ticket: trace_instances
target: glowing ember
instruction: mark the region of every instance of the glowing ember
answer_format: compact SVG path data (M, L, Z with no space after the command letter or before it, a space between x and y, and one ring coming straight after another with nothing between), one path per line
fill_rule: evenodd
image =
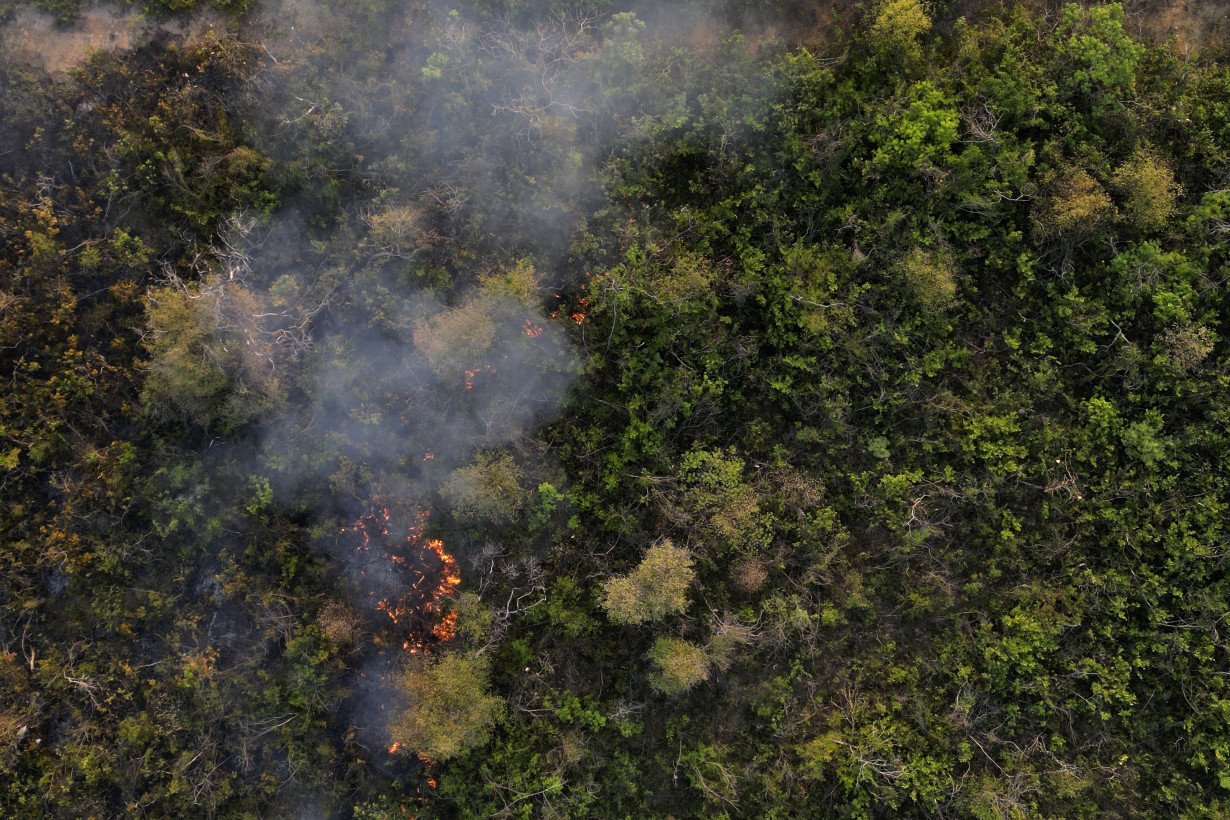
M425 450L422 460L425 462L434 460L435 456L434 451L430 450Z
M545 329L544 327L536 324L528 318L524 323L524 331L527 336L531 338L536 338L542 335Z
M389 754L395 754L403 748L403 744L399 742L394 742L389 746L387 750Z
M573 312L570 317L576 324L580 325L584 323L586 319L586 314L579 312Z
M465 371L465 386L467 390L473 390L476 376L481 373L485 373L492 374L496 373L496 369L492 366L488 365L483 365L473 369Z

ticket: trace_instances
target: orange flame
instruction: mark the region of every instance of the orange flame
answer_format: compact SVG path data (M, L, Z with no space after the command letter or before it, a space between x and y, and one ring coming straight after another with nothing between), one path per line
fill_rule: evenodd
M407 589L398 596L384 596L375 601L374 609L388 618L392 626L409 631L402 641L402 648L411 654L425 651L429 645L450 640L456 634L456 614L450 613L440 616L446 600L454 595L462 580L457 561L447 550L442 539L424 539L429 511L418 511L407 530L404 541L390 539L390 511L384 508L380 513L367 516L342 532L357 533L362 539L355 547L355 552L368 552L378 545L383 555L407 581Z

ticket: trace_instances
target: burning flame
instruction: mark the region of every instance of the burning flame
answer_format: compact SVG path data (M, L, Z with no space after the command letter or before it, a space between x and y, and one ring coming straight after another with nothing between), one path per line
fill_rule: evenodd
M588 319L591 306L591 300L587 295L577 294L572 297L573 305L570 309L563 304L564 294L556 293L554 297L562 303L554 310L549 313L550 319L558 319L561 313L566 313L569 319L577 325L584 325ZM608 271L597 275L586 272L585 279L584 291L593 294L597 285L610 276L612 272ZM527 334L529 333L528 328L529 322L527 322Z
M446 640L455 636L458 616L456 612L450 612L441 619L432 629L432 635L439 640Z
M360 535L361 541L355 547L355 552L362 553L378 550L394 569L396 576L405 579L406 586L400 595L381 597L373 603L375 611L387 617L393 626L403 632L402 648L412 654L425 651L429 645L446 641L454 637L456 630L456 617L455 613L442 614L445 602L454 595L462 580L457 561L447 550L442 539L425 539L426 526L430 513L420 510L407 528L404 539L392 535L389 509L384 510L364 517L342 532ZM373 599L378 593L371 591Z

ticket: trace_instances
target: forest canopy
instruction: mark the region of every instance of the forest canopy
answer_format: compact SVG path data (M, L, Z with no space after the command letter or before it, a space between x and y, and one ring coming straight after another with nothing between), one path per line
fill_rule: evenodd
M1230 518L1230 35L1219 0L1176 6L896 0L861 3L463 0L155 0L100 7L81 0L0 1L0 816L23 817L1213 817L1230 814Z

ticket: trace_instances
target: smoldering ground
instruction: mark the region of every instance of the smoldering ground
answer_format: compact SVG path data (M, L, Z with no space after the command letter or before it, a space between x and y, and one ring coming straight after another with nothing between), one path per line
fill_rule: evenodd
M498 446L558 414L577 367L563 330L533 308L506 302L474 308L476 322L486 321L489 310L498 311L505 320L482 349L437 372L413 339L373 335L369 326L335 327L320 341L283 412L263 425L259 460L275 477L280 496L290 504L310 499L325 483L343 506L361 497L394 499L413 487L430 488L480 448ZM431 333L431 321L449 317L465 308L446 308L424 294L406 306L411 321ZM543 330L538 337L526 338L526 321Z
M293 1L259 16L264 69L255 83L263 115L251 138L265 153L290 164L311 162L297 151L306 141L344 133L348 156L331 157L333 172L361 176L369 205L394 203L423 210L427 235L438 242L418 258L448 259L450 249L476 249L485 257L530 254L541 267L549 284L576 285L574 238L588 219L608 206L602 186L612 154L626 160L658 133L682 126L691 107L717 105L725 85L759 89L752 110L730 112L730 122L765 114L777 89L776 82L735 59L695 60L697 38L720 45L732 29L711 3L634 3L602 14L581 12L569 4L503 15L488 7L460 12L447 3L398 6L378 26L344 3ZM341 47L329 28L349 28L366 46L359 51ZM714 73L712 93L695 97L700 72ZM695 136L732 142L739 139L733 127L725 134ZM352 153L365 157L361 170L346 165ZM731 55L752 49L743 39L731 46Z
M163 260L197 297L211 288L227 296L215 334L242 362L244 372L227 374L233 384L253 382L260 408L238 431L193 433L201 452L182 455L200 479L157 478L169 496L201 511L179 516L177 535L197 538L203 571L193 582L204 614L193 647L167 646L171 656L262 636L261 658L296 636L296 620L275 602L222 602L226 562L255 542L252 522L230 521L222 533L204 523L217 509L261 509L295 521L334 570L333 590L375 630L372 602L395 595L406 579L379 549L358 555L342 528L387 507L402 528L420 507L439 511L428 526L443 527L449 506L439 487L479 451L523 440L562 413L578 378L580 356L572 341L570 307L555 295L576 286L586 272L576 245L589 214L604 210L603 170L614 145L623 143L625 158L657 131L678 126L692 100L663 82L657 93L628 94L628 86L654 87L656 76L686 73L685 59L669 53L689 35L664 25L655 32L628 15L580 16L563 12L523 24L440 8L400 8L383 17L349 3L299 3L286 21L261 11L238 38L257 54L257 72L232 106L245 141L273 159L272 181L283 194L274 214L236 214L192 269L176 259ZM399 653L373 650L370 640L350 658L351 700L332 717L370 746L383 746L387 711L404 707L390 693L388 678ZM480 547L457 532L447 547L463 558ZM270 500L244 498L264 483ZM223 646L221 659L242 654L242 647ZM644 68L646 49L665 55ZM261 727L252 743L272 740Z
M101 3L87 7L68 25L59 22L50 14L35 8L21 6L0 29L0 46L10 59L35 65L57 77L64 77L68 71L84 62L95 51L130 48L147 38L162 35L189 41L228 30L229 23L221 13L209 8L200 10L190 16L174 20L152 20L131 9L108 3Z

